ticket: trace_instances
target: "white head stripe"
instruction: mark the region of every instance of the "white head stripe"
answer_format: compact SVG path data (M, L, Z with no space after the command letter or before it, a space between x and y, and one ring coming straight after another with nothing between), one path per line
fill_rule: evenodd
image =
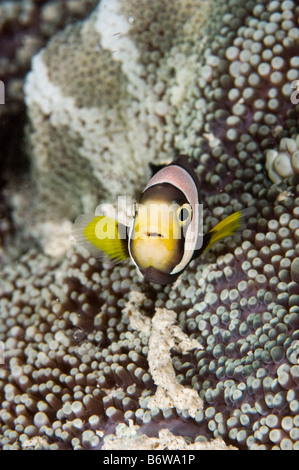
M192 207L198 202L198 197L197 188L190 174L186 170L179 166L175 165L170 165L162 169L151 178L144 190L145 191L150 187L162 183L167 183L171 184L181 190L185 195Z

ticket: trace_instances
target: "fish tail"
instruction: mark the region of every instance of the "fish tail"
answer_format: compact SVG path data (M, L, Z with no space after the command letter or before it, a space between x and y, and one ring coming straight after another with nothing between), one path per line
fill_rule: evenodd
M227 217L223 220L218 223L208 234L203 237L203 246L201 252L202 253L206 251L219 241L225 238L234 234L244 226L249 218L255 214L256 210L253 206L245 209L234 213Z

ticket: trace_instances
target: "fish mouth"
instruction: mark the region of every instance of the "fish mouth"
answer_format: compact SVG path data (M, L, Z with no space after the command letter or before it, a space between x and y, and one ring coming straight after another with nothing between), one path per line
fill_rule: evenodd
M161 233L157 232L153 232L147 231L145 234L146 237L149 238L164 238L164 237Z

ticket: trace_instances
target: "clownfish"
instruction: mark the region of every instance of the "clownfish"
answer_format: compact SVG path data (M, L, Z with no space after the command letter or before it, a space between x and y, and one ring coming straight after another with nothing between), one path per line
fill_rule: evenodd
M255 211L254 207L250 207L232 214L220 222L206 234L202 235L202 226L203 208L200 202L200 185L198 177L185 156L180 156L174 162L159 169L152 177L144 189L139 199L133 204L133 224L129 227L105 215L79 215L73 225L72 234L76 242L82 245L95 257L102 258L106 255L113 261L122 261L130 257L146 280L153 283L164 285L174 282L190 263L220 240L235 233Z

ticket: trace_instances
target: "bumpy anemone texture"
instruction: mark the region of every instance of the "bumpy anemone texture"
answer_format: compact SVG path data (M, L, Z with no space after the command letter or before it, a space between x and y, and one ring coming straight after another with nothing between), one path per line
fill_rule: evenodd
M4 344L4 364L0 369L0 432L2 449L106 449L144 446L193 448L234 446L239 449L298 449L299 317L299 187L296 171L289 172L290 162L297 164L298 106L294 100L292 83L298 79L299 9L295 1L189 1L103 0L87 20L69 27L57 36L35 57L25 90L30 122L28 134L32 187L24 196L37 200L52 229L97 198L116 197L123 188L133 197L141 181L148 176L147 162L171 158L180 153L187 154L201 181L205 232L233 211L255 205L256 214L238 236L223 241L206 255L191 264L175 284L163 287L146 283L130 262L115 266L103 264L76 247L60 249L58 258L51 256L51 249L36 245L36 232L32 231L32 248L6 263L1 270L0 301L0 339ZM21 199L15 189L14 210L0 226L3 252L8 252L15 233L26 223ZM56 203L57 219L53 214Z
M282 181L282 179L299 173L299 153L298 151L299 139L297 135L296 139L284 138L280 141L279 150L269 149L271 150L266 151L266 167L268 171L270 179L275 183L278 183Z

